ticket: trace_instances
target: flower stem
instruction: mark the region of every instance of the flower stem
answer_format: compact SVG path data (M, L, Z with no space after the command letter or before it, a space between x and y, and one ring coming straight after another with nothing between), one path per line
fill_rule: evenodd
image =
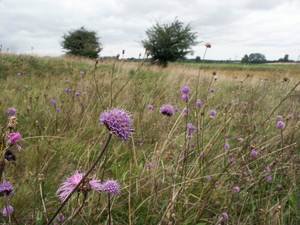
M109 134L109 135L104 146L103 146L102 150L99 155L95 162L94 163L88 171L77 185L64 201L62 203L55 213L52 217L47 224L48 225L50 225L66 204L74 193L76 192L79 187L93 170L94 170L97 165L102 158L104 154L106 151L111 139L112 135L113 134Z

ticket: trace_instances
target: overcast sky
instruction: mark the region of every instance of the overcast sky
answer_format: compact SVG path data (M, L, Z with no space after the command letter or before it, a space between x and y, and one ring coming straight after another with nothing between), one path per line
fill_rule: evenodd
M0 0L0 43L4 48L17 53L32 53L42 55L59 55L63 54L60 44L62 40L62 35L70 30L84 26L88 29L95 30L101 38L103 45L102 55L115 55L125 48L127 57L138 57L139 52L144 52L140 41L145 38L145 30L155 23L168 23L176 18L190 24L198 35L198 41L210 42L212 47L207 54L207 58L214 59L240 59L244 54L254 52L261 52L269 59L277 59L285 54L289 54L291 59L297 59L300 55L300 0ZM202 56L204 51L203 43L194 47L194 56Z

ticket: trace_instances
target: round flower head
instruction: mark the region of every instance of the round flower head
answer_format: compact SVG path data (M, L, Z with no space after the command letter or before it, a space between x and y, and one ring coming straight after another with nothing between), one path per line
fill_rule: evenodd
M21 140L22 138L21 134L18 132L12 132L14 133L9 133L8 136L8 140L9 144L13 144L11 145L15 144Z
M61 213L57 215L56 221L60 224L62 224L65 220L65 216Z
M188 102L189 98L189 95L187 94L182 94L181 99L186 102Z
M70 94L72 91L72 89L70 88L65 88L64 91L66 94Z
M102 187L102 191L106 192L112 195L116 195L120 193L120 186L118 182L114 180L108 180L104 182Z
M151 104L150 103L147 107L149 111L153 111L154 110L154 106Z
M181 88L181 93L187 95L189 95L190 91L190 90L189 86L186 85Z
M161 105L160 112L162 114L170 117L171 116L175 114L175 110L173 106L170 104L166 104L162 106Z
M8 217L14 212L14 208L10 205L6 205L6 207L5 205L2 211L2 213L4 217Z
M80 182L84 176L84 173L80 173L79 171L76 171L71 177L67 178L65 182L63 182L57 191L57 194L60 200L63 202L75 188Z
M223 212L221 215L221 221L224 222L228 221L229 217L227 212Z
M200 99L197 99L196 101L196 105L198 108L202 108L204 104Z
M251 158L256 159L258 157L258 153L256 149L252 149L250 153Z
M197 128L191 123L188 123L187 126L187 134L189 137L192 136L193 133L196 132Z
M51 98L50 103L53 107L56 107L57 103L58 102L54 99L52 99Z
M228 142L225 142L224 147L225 152L226 151L230 149L230 146Z
M232 189L233 192L235 193L239 193L240 191L240 187L238 186L234 186Z
M210 43L206 43L205 46L207 48L211 48L211 44Z
M76 97L80 97L81 93L80 91L76 91L75 94Z
M110 132L125 141L129 139L130 138L133 131L133 122L130 114L125 111L121 109L114 108L112 110L101 113L100 118L100 122L105 125Z
M285 124L284 121L280 120L278 122L277 120L276 127L278 129L284 129L285 128Z
M17 110L15 108L11 107L7 109L7 114L9 117L16 116L16 114Z
M13 186L10 182L6 181L2 181L4 182L0 183L0 196L6 195L7 196L11 195L13 192Z
M217 115L217 114L216 110L210 110L209 114L210 118L215 119Z
M273 179L272 175L267 175L265 178L268 183L271 183Z

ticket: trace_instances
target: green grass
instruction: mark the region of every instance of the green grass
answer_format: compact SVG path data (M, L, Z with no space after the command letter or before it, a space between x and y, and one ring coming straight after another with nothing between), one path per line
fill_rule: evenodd
M223 211L229 214L228 224L266 224L275 225L284 224L295 225L300 223L297 214L297 162L299 162L299 114L300 106L298 89L291 92L296 83L294 81L286 82L277 79L263 80L253 80L244 76L237 80L219 80L209 77L187 76L181 73L156 72L147 66L138 67L128 70L125 62L109 63L99 63L94 72L94 62L80 59L42 58L26 56L0 55L0 124L5 128L7 122L6 109L13 106L17 108L18 130L23 134L22 151L16 154L17 158L16 162L6 164L4 175L15 187L15 193L10 200L15 209L14 215L20 224L44 224L54 213L60 203L55 193L60 184L76 170L87 171L97 156L108 134L107 128L98 123L100 113L111 107L121 107L132 113L135 131L131 140L124 142L114 136L104 159L90 177L118 180L122 187L121 194L112 199L112 215L114 224L150 225L159 224L205 225L217 224ZM79 214L67 224L107 224L107 197L105 193L89 192L87 201ZM188 117L181 113L186 105L180 98L180 87L187 83L191 89ZM166 103L171 103L179 110L174 116L167 118L159 113L159 107ZM63 210L64 216L69 217L78 206L75 195ZM198 132L190 138L185 138L186 121L198 126ZM277 115L282 115L287 125L283 132L283 140L279 129L275 127ZM194 102L198 98L205 101L205 107L197 109ZM257 159L250 158L250 150L255 147L259 154ZM218 113L216 119L211 119L208 114L211 109L216 109ZM230 151L223 151L225 139L230 145ZM49 102L54 98L57 102L58 112ZM240 193L233 193L232 188L237 185L242 189ZM218 65L209 64L204 69L219 69ZM155 110L150 112L147 108L147 104L154 104ZM72 94L65 94L64 88L72 88ZM272 182L266 182L266 176L272 174ZM269 164L272 168L270 174L264 170ZM1 217L0 222L5 223L9 222L7 218ZM235 65L227 65L226 69L236 69ZM80 70L86 71L86 75L81 77ZM74 91L80 91L81 95L77 98ZM184 153L188 153L188 159L183 159ZM274 66L273 71L281 68ZM1 207L5 202L2 197ZM208 92L214 88L214 93Z

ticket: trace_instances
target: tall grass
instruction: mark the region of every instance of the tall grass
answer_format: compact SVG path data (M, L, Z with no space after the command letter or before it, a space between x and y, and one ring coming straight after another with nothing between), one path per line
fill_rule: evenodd
M99 124L99 114L108 108L115 107L123 108L133 114L135 132L130 142L121 142L113 138L109 150L94 175L103 179L113 178L118 180L122 187L121 194L113 198L111 202L112 224L129 224L133 225L156 224L193 224L197 225L212 224L268 224L273 225L286 224L299 225L299 211L297 211L297 184L299 187L299 124L300 96L295 80L263 79L252 76L241 75L236 79L227 79L207 73L200 76L199 83L197 73L184 74L184 70L167 69L163 71L142 65L128 65L124 62L103 63L99 62L95 68L94 62L76 59L57 59L7 55L1 55L0 68L0 117L0 124L5 125L7 119L5 114L6 108L14 106L18 111L18 127L23 136L23 151L17 154L16 163L9 163L4 176L15 185L15 193L11 200L15 210L14 214L19 224L46 224L46 217L51 217L60 204L55 193L59 185L76 170L86 171L94 161L105 141L107 129ZM78 215L73 220L73 224L104 224L108 223L107 196L103 194L90 193L86 204ZM179 110L174 116L168 117L161 115L158 108L165 103L172 103ZM187 84L191 89L190 99L188 103L183 102L180 97L180 88ZM186 138L186 122L196 125L199 131L190 138ZM76 196L63 210L64 215L69 216L76 207ZM277 115L282 115L287 127L282 132L276 128ZM205 102L203 108L197 109L195 105L197 97ZM209 118L209 112L212 108L218 112L215 119ZM258 152L257 158L250 155L253 148ZM189 109L188 115L182 113L187 104ZM148 110L148 104L154 104L154 111ZM229 150L224 150L224 143L230 144ZM55 99L57 103L56 108L51 103L51 99ZM232 189L237 186L241 189L238 193ZM0 217L2 223L7 222L6 218ZM64 92L66 88L72 89L69 93Z

